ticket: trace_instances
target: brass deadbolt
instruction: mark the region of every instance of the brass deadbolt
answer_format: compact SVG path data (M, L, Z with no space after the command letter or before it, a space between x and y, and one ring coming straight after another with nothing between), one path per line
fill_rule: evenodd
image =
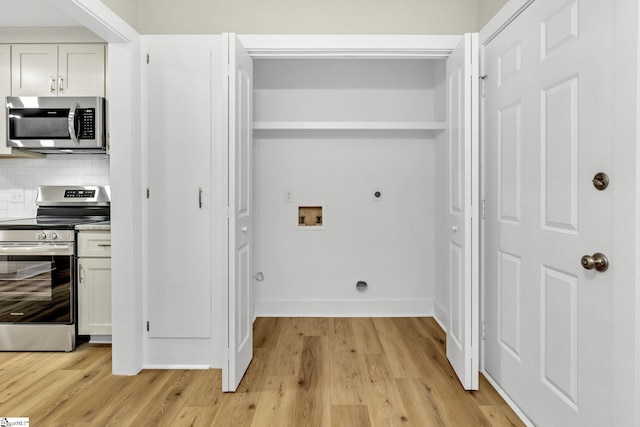
M607 188L609 184L609 178L607 174L603 172L598 172L594 177L592 181L594 186L596 189L601 191Z

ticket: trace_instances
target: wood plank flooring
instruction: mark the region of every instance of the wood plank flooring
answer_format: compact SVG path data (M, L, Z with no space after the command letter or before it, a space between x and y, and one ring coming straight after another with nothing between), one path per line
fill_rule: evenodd
M432 318L258 318L254 326L254 359L236 393L221 393L221 370L145 370L133 377L111 375L111 348L105 345L84 345L71 353L0 353L0 417L29 417L32 426L249 426L299 427L476 426L520 426L524 425L482 376L478 392L466 392L460 386L445 356L445 335Z

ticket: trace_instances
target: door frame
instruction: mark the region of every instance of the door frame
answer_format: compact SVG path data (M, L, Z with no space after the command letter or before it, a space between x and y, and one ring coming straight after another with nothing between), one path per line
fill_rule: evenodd
M397 36L363 35L247 35L237 34L238 38L252 59L267 58L305 59L312 58L366 58L389 59L423 58L427 59L448 58L465 35L447 36ZM229 307L222 311L225 330L229 331ZM479 183L473 182L472 197L476 206L479 191L478 187ZM478 251L474 251L472 257L472 265L480 267ZM479 314L477 310L471 315L475 316L475 325L479 324ZM228 158L228 141L225 146L224 158ZM479 246L479 242L474 242L474 248ZM227 252L227 261L232 254ZM478 220L475 214L474 226ZM228 187L225 191L233 191Z
M614 392L612 414L612 425L637 425L640 421L640 415L636 409L640 394L640 319L638 315L640 303L640 291L635 291L640 279L640 198L636 195L640 180L640 151L637 147L640 140L640 131L637 126L640 109L640 66L639 62L640 34L639 28L640 8L636 0L614 0L616 11L615 46L615 110L616 120L613 131L614 167L616 184L612 187L614 203L614 239L611 270L615 287L612 300L613 312L613 324L611 336ZM536 0L509 0L504 6L479 32L481 77L484 76L484 47L530 5ZM481 372L519 416L527 422L526 417L492 377L485 371L485 354L484 343L481 339ZM481 182L481 201L485 201L484 158L485 137L484 130L484 102L481 96L480 114ZM480 289L481 293L481 325L484 325L485 313L484 309L485 267L481 259ZM484 227L481 226L481 252L484 252Z

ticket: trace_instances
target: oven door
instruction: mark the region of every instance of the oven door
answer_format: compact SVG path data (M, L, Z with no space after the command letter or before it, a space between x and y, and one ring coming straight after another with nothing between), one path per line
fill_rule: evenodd
M0 323L45 323L74 324L74 299L75 291L73 285L74 246L72 242L62 243L10 243L2 242L0 246Z

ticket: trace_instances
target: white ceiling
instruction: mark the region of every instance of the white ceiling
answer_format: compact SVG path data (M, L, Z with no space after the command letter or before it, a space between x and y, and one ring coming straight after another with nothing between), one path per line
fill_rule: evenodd
M53 1L39 0L0 0L0 6L3 10L0 14L0 27L72 27L81 25L77 21L71 18L54 6Z

